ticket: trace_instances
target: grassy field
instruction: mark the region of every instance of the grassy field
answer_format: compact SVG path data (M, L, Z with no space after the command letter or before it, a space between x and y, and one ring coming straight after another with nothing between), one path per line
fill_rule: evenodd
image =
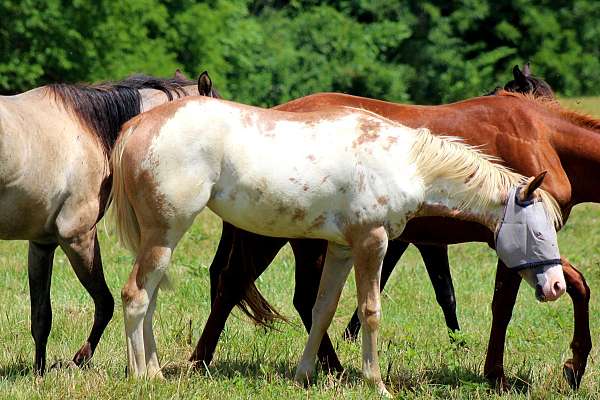
M339 380L321 373L316 384L307 389L295 385L291 379L305 342L306 334L292 306L294 265L290 250L286 248L258 284L270 300L291 319L291 324L280 324L275 332L254 327L238 310L230 319L210 369L202 373L190 371L187 360L204 324L209 308L208 268L220 234L220 221L210 212L201 215L176 252L170 270L176 284L175 291L161 292L155 323L155 332L167 379L163 381L133 381L125 378L126 355L119 293L133 260L103 228L101 238L107 280L118 302L115 316L105 333L90 368L83 370L64 369L51 371L43 378L34 377L31 370L34 352L29 329L29 304L26 267L26 242L0 242L0 279L3 289L0 294L0 398L162 398L257 398L262 399L339 398L364 399L378 397L360 378L360 347L341 340L341 333L356 303L353 279L348 282L330 332L348 373ZM491 320L490 304L495 270L495 254L482 243L451 246L450 255L457 295L459 321L467 348L457 348L450 344L443 319L421 260L413 247L409 250L392 276L383 299L384 314L380 344L381 366L388 386L398 398L419 399L471 398L485 399L498 397L483 378L482 371ZM541 304L535 301L533 290L523 284L508 333L506 353L506 369L508 377L519 384L504 399L523 398L544 399L562 397L582 399L600 399L600 371L597 348L592 350L586 376L579 391L573 393L562 378L562 364L570 355L569 345L573 326L570 298L566 296L552 304ZM69 359L84 341L92 320L92 303L74 275L64 255L59 252L56 257L52 293L54 320L48 347L49 365L58 360ZM580 204L559 236L562 253L584 273L592 290L591 315L592 339L600 335L600 302L594 294L600 283L600 206ZM564 100L569 105L600 116L600 99Z

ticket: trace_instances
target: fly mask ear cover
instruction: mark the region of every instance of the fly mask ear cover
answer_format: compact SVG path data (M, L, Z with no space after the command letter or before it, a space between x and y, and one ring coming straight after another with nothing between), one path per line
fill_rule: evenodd
M556 231L541 201L529 200L522 202L518 198L519 188L515 187L510 190L504 216L496 238L496 251L499 257L509 269L520 270L527 268L532 268L561 263L557 240Z

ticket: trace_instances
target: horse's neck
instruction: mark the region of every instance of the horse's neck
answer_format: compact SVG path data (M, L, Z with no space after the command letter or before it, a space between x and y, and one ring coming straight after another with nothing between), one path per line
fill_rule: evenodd
M552 126L552 143L560 159L563 168L569 178L571 186L571 200L573 205L585 202L591 202L600 203L600 192L597 188L600 187L600 170L600 130L590 128L582 127L566 121Z
M486 226L490 231L494 232L504 212L504 205L503 199L499 197L497 200L490 203L485 207L475 205L465 207L463 203L468 202L469 193L457 182L450 182L440 180L429 186L425 193L425 198L421 208L416 216L421 217L442 217L475 222Z
M154 89L141 89L140 92L142 100L142 112L148 111L156 107L169 101L167 95L162 91ZM199 95L197 85L190 85L183 88L187 96L195 96ZM181 93L171 92L173 99L184 97Z

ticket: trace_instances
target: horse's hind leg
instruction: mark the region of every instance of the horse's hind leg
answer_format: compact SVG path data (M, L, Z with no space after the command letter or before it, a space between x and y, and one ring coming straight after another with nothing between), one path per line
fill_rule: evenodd
M436 299L444 314L446 325L451 332L455 332L460 329L457 319L455 293L448 258L448 250L447 246L426 245L416 245L423 259L430 279L436 295Z
M54 254L57 244L40 244L33 242L29 242L28 263L28 272L30 293L31 309L31 330L35 345L35 354L34 371L40 375L44 373L46 361L46 349L47 341L51 328L52 314L50 298L50 288L53 260Z
M174 245L165 240L166 235L163 235L159 232L142 232L143 241L140 246L135 263L129 278L123 288L121 294L124 313L124 317L128 359L128 372L135 377L143 376L152 372L154 377L160 377L160 368L155 364L154 355L157 361L155 344L153 335L145 337L152 329L152 314L156 299L155 294L168 266ZM151 359L147 360L147 355L152 355Z
M293 301L295 307L298 312L307 331L310 332L312 320L311 311L314 305L316 299L324 261L327 249L327 242L322 240L316 240L302 239L300 240L291 240L290 243L294 253L296 265L295 278L295 287ZM342 372L343 369L333 346L326 331L318 351L318 357L324 369L329 371Z
M571 346L573 353L573 357L565 362L563 372L570 386L574 389L578 389L585 371L587 363L587 359L592 346L589 324L589 310L590 290L582 274L576 269L563 257L562 261L565 278L567 285L567 291L572 299L574 312L574 331Z
M60 239L60 245L67 256L79 280L94 301L94 321L88 339L73 357L73 362L79 366L83 365L91 359L102 335L114 312L114 300L106 283L103 271L99 244L95 227L86 233L70 239Z
M248 289L257 290L254 286L254 282L264 271L287 241L287 239L265 237L241 230L224 222L222 240L225 244L220 243L218 252L222 251L222 256L216 255L210 268L211 272L211 292L214 296L211 307L210 314L195 349L190 358L190 362L197 368L211 363L221 333L232 310L243 298ZM260 323L259 318L255 322Z
M410 243L397 240L393 240L388 243L388 248L382 265L380 289L383 290L392 272ZM356 309L344 332L344 337L346 340L353 341L357 339L361 326L357 311Z

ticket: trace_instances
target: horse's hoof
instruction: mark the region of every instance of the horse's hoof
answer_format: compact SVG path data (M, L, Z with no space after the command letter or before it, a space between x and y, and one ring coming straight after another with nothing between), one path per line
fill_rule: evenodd
M298 368L296 371L294 379L295 382L304 387L308 387L309 383L313 380L314 372L310 370L306 370Z
M90 345L87 341L75 355L73 358L73 362L77 365L81 367L82 367L89 363L93 355L93 353Z
M576 372L573 364L573 360L569 358L565 363L563 367L563 374L569 385L573 390L579 389L581 381L583 374Z
M379 395L385 398L391 398L393 397L387 389L383 383L384 382L379 382L377 385L377 391Z

